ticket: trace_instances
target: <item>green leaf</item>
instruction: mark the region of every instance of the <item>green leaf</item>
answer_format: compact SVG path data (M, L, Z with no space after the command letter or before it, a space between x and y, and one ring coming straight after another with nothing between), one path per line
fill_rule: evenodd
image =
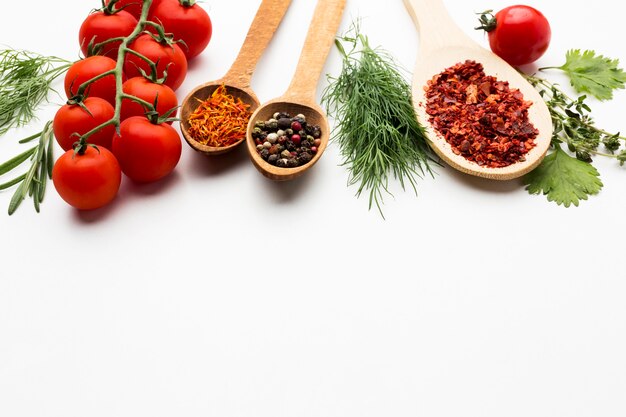
M10 202L8 210L8 214L11 215L15 212L25 198L28 191L25 180L20 183L20 184L16 190Z
M20 183L22 181L26 178L26 174L23 174L5 183L1 184L0 185L0 190L3 190L11 187L16 184Z
M0 176L10 171L20 165L30 157L34 154L38 147L36 146L22 153L7 161L0 165Z
M545 157L541 164L523 178L526 189L530 194L538 194L542 193L547 196L548 201L553 201L568 208L572 204L577 207L580 200L587 200L589 195L595 195L602 189L603 185L599 177L599 173L591 164L579 160L569 155L558 146L555 151Z
M569 76L571 84L578 93L588 93L601 100L610 100L613 96L613 90L625 88L626 74L619 66L619 60L607 58L601 55L596 55L594 51L590 50L581 51L577 49L575 50L569 50L566 54L566 63L559 68Z

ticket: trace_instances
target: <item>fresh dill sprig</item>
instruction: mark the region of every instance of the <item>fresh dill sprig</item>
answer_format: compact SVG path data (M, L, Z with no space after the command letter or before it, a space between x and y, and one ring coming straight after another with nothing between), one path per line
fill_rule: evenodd
M67 70L72 63L64 59L52 56L45 56L26 51L10 49L0 50L0 136L13 128L25 125L35 117L35 110L47 97L53 81Z
M53 149L54 136L52 124L52 121L48 121L42 131L26 138L20 141L20 143L27 143L39 138L38 144L31 148L0 165L0 176L5 174L20 166L29 159L30 161L30 167L26 172L0 185L0 191L16 185L18 185L12 198L9 204L8 213L10 215L14 213L26 197L30 195L33 199L35 209L38 213L45 195L47 183L52 176L52 169L54 164Z
M337 78L329 77L329 84L323 92L322 102L337 124L331 138L339 145L343 160L343 165L349 167L349 186L358 184L357 197L364 191L369 191L369 209L375 204L384 219L381 205L385 194L390 195L389 182L391 177L398 180L404 190L409 183L417 195L416 180L427 173L433 175L430 163L437 163L427 141L423 128L417 120L411 98L411 87L403 75L402 70L391 55L380 48L372 48L365 36L360 33L358 24L353 24L352 28L343 36L336 39L335 43L343 58L341 72Z

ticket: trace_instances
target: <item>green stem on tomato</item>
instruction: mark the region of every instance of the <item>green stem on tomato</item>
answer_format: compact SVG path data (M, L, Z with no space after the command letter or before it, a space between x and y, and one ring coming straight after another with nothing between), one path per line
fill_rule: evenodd
M99 80L111 75L115 75L115 70L109 70L92 78L80 84L75 94L72 95L75 97L71 97L70 100L74 100L77 97L83 97L86 90L91 84ZM71 85L70 90L71 92Z

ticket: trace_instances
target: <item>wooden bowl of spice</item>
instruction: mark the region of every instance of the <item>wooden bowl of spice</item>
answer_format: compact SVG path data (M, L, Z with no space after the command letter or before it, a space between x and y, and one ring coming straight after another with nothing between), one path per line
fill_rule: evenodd
M425 128L432 148L448 165L467 174L495 180L510 180L524 175L540 164L549 148L552 136L552 123L550 114L545 102L534 87L526 81L520 73L499 57L476 43L461 31L448 14L441 0L404 0L406 5L419 29L420 41L418 60L413 76L413 101L417 117Z
M247 127L251 114L259 106L259 101L254 92L220 82L201 85L194 90L184 99L180 114L180 127L184 138L191 147L200 152L209 155L218 155L231 151L245 140Z
M248 126L247 145L253 164L267 178L278 181L284 181L293 179L301 175L318 161L327 146L329 137L329 126L323 111L313 103L305 103L289 102L282 99L266 103L255 112Z
M297 178L313 167L320 158L327 146L330 138L330 129L326 114L316 100L316 91L319 79L343 15L346 0L318 0L307 34L294 75L289 86L284 94L261 105L252 115L247 132L247 145L251 159L258 171L267 178L277 181L287 181Z
M235 60L223 78L199 86L192 90L183 101L180 110L180 126L183 136L189 145L196 150L207 155L218 155L232 150L246 139L247 126L251 115L259 106L259 100L250 86L252 75L259 59L273 37L292 0L263 0L250 26L245 40Z

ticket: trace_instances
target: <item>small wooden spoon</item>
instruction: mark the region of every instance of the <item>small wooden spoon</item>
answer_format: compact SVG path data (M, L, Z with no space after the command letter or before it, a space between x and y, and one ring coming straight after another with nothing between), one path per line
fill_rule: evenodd
M199 105L201 101L206 100L220 85L225 85L227 93L249 105L249 109L252 113L259 106L260 102L250 86L252 76L257 63L272 38L290 5L291 0L263 0L250 27L245 40L236 59L229 70L223 78L200 85L190 92L182 102L180 114L180 126L182 134L189 145L196 150L208 155L218 155L232 150L244 141L245 135L237 142L231 145L223 147L214 147L201 144L192 137L189 132L189 117Z
M549 111L544 101L535 88L531 85L512 67L496 55L479 45L461 31L448 14L442 0L403 0L419 30L420 47L413 77L413 101L418 119L425 128L433 149L446 163L462 172L476 176L499 180L509 180L521 176L535 168L541 161L548 150L553 130ZM493 168L483 167L454 153L445 139L432 128L425 107L425 87L430 79L444 70L466 60L472 60L482 64L486 74L496 77L499 81L508 81L511 88L520 89L525 100L533 102L529 109L529 119L540 132L535 140L536 146L525 155L525 159L502 168Z
M330 137L330 128L324 110L317 104L316 97L317 85L329 52L332 45L341 20L346 0L318 0L297 67L292 80L287 90L283 95L264 104L255 111L251 117L247 132L247 145L253 164L265 176L273 180L281 181L290 180L299 176L313 166L319 159L326 148ZM255 122L269 120L277 112L285 112L295 116L300 113L306 116L307 124L312 125L319 125L321 130L321 143L316 153L311 161L304 165L292 168L283 168L272 165L261 158L256 148L256 144L252 136Z

